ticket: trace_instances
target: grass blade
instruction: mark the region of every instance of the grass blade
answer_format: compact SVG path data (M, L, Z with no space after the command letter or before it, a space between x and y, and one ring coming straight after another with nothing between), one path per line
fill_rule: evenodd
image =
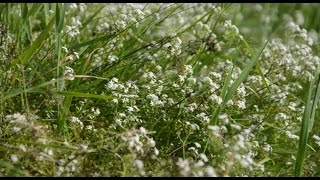
M230 66L228 70L228 74L224 82L224 83L220 96L223 100L224 103L226 101L224 100L228 89L229 87L229 85L231 78L233 67L234 66ZM221 106L218 106L214 111L212 114L211 123L212 124L216 124L217 122L217 118L220 112L221 108Z
M256 69L259 74L262 78L262 80L269 92L270 94L271 92L270 88L263 73L259 64L259 62L257 62L256 65ZM251 56L251 58L254 54L252 49L249 45L247 41L243 38L241 40L243 41L247 49L248 49Z
M23 171L22 171L18 168L12 164L6 161L4 161L0 159L0 167L5 168L11 171L11 173L15 176L29 176L29 174L27 172Z
M26 89L22 88L18 88L12 91L1 97L0 98L0 102L3 102L8 99L18 95L24 92L32 92L40 88L45 87L49 85L52 85L57 82L63 80L67 78L58 78L60 79L51 80L43 83L36 86L31 87Z
M304 113L301 126L300 136L298 149L296 157L295 170L295 176L301 176L303 165L304 159L307 143L309 132L309 128L310 124L313 120L311 116L312 110L313 112L316 107L314 104L315 101L319 101L314 98L319 94L312 98L313 86L315 79L313 79L310 83L307 100L305 106ZM318 75L318 71L317 73L315 77L319 76ZM318 83L317 85L317 91L318 89Z
M54 93L68 97L75 97L90 98L94 98L98 99L109 100L113 98L112 96L103 95L93 94L79 92L67 91L56 91L52 92Z
M248 64L245 68L241 73L239 76L231 86L229 89L229 90L225 97L225 102L227 102L231 99L233 95L236 91L237 89L240 85L247 77L250 71L252 70L258 59L262 53L269 41L267 41L264 46L260 48L260 49L256 55L252 60L252 61L248 63Z
M316 83L317 81L316 88L315 97L313 101L313 103L311 117L309 120L309 128L308 130L309 134L312 129L314 124L314 119L316 110L318 106L320 97L320 78L319 73L315 76L317 79Z
M50 30L52 27L55 21L55 20L54 16L52 19L46 27L41 33L32 45L24 51L14 60L13 59L13 64L22 63L20 64L25 64L33 54L41 45L41 44L45 42L45 41L48 37Z

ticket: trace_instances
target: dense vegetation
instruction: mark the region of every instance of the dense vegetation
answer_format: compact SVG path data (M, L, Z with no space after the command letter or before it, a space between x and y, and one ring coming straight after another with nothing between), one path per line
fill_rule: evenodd
M320 132L319 113L317 109L320 94L319 75L320 61L319 54L320 8L317 4L147 4L0 4L0 176L302 176L320 176L320 170Z

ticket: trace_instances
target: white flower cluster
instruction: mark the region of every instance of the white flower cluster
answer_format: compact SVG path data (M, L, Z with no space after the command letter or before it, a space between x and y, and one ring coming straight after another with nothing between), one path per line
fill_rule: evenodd
M290 20L287 24L287 29L288 29L291 34L292 32L293 38L301 38L303 42L307 42L308 47L313 45L313 40L312 38L308 36L307 30L303 28L300 28L299 25L298 25L291 21Z
M83 129L84 126L82 121L80 121L80 119L78 117L72 116L70 119L71 122L77 124L79 124L81 129Z
M157 95L153 94L148 94L146 98L149 99L150 99L150 105L152 106L156 106L163 107L164 104L163 101L159 100L159 97Z
M73 176L76 171L77 171L77 167L79 163L79 162L75 155L72 155L68 157L67 161L64 159L60 159L57 161L58 165L58 169L55 173L55 176Z
M64 74L66 77L66 79L71 81L74 80L74 71L71 67L67 66L65 66L64 73Z
M212 33L212 30L211 30L209 25L208 24L204 24L204 23L200 21L201 22L198 22L194 28L193 33L200 36L207 36L207 35Z
M11 122L25 122L27 121L26 116L19 113L16 113L12 115L6 115L5 120Z
M81 13L82 12L83 13L86 9L87 8L85 3L78 3L80 4L75 3L72 3L68 4L70 9L75 10L79 9Z
M80 29L82 26L82 22L81 24L80 17L78 16L74 16L76 17L72 17L71 20L71 25L66 25L66 29L65 31L69 37L70 36L72 38L73 38L80 34Z
M290 32L288 36L289 41L287 46L284 42L278 38L272 39L271 41L264 50L262 56L262 60L264 71L270 76L275 79L278 79L282 81L286 81L289 77L302 78L305 80L309 80L313 79L313 72L320 67L320 58L312 54L312 48L310 47L313 43L312 38L307 36L308 35L305 29L300 29L298 25L297 25L292 22L290 22L287 27ZM271 67L282 67L280 68L273 68ZM301 39L297 39L298 36Z
M195 161L192 159L185 159L179 158L176 164L178 167L180 171L179 174L182 176L188 176L201 177L206 176L213 177L217 177L217 174L215 170L212 166L205 166L205 164L208 160L206 156L203 154L200 155L201 159L197 161Z
M314 134L312 137L315 141L315 142L320 148L320 137Z
M16 133L21 131L24 128L30 128L36 130L37 130L41 127L40 126L34 126L33 121L39 118L35 115L30 115L27 117L24 115L19 113L15 113L12 115L6 115L5 117L5 121L9 123L15 125L12 127L12 131Z
M163 48L168 51L169 51L170 55L173 56L181 54L182 51L181 50L182 40L178 37L175 38L171 41L173 42L169 42L163 45Z
M155 145L156 145L154 139L148 136L149 132L143 127L140 127L139 130L125 132L127 133L125 135L121 137L127 144L128 142L128 148L133 150L137 153L143 155L151 150L152 158L154 158L159 155L159 152Z
M116 62L120 59L116 56L111 54L111 55L108 56L108 62L111 64Z
M226 39L231 38L229 37L234 37L239 35L239 31L238 27L232 24L231 20L226 20L223 25L225 29L224 35Z

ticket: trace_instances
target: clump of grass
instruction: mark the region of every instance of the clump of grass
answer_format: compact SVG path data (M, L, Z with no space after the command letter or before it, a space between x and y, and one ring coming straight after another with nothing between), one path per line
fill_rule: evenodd
M0 134L0 175L5 176L294 176L319 176L319 155L316 150L320 143L317 105L319 98L318 71L320 64L317 45L319 35L313 30L312 19L317 19L317 11L306 11L311 5L293 5L245 4L115 4L0 4L0 11L0 67L0 115L1 119Z

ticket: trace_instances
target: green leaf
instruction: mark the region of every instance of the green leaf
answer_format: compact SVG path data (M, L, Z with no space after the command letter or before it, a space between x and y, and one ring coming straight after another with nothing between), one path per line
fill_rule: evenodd
M320 80L319 71L318 74L314 77L317 78L316 90L314 100L313 99L312 111L311 116L309 120L309 128L308 130L309 134L312 129L314 124L314 119L316 110L318 107L320 96Z
M260 49L253 59L252 60L252 61L248 63L244 70L243 70L239 76L231 86L229 89L228 93L226 95L225 99L225 103L229 101L232 97L242 82L246 79L248 75L255 65L259 58L269 41L267 41L264 46L260 48Z
M230 75L232 75L233 65L229 66L229 68L227 74L228 72L228 74L226 78L225 79L224 84L222 88L220 96L225 103L222 104L225 104L226 103L225 98L227 91L228 90L230 81L232 76ZM217 122L217 118L220 112L221 108L221 106L218 106L214 111L214 112L212 113L211 124L216 124Z
M36 51L45 41L48 37L50 30L54 24L55 20L54 16L52 19L46 27L41 33L32 45L24 51L14 60L13 59L13 64L21 63L22 64L26 64L26 62L28 62L30 58Z
M93 98L107 100L113 99L113 97L111 96L104 95L92 94L79 92L67 91L53 91L53 93L54 93L68 97L76 97L89 98Z
M313 120L311 116L311 114L314 108L316 108L313 103L319 100L313 99L318 96L312 97L313 89L313 85L315 81L315 79L313 79L310 83L307 100L305 104L304 114L303 117L302 121L300 134L299 138L299 144L297 153L296 157L295 170L295 176L301 176L303 165L305 154L307 142L308 141L309 129L310 124ZM317 71L315 77L316 77L319 75ZM317 85L317 90L318 88L318 83Z

